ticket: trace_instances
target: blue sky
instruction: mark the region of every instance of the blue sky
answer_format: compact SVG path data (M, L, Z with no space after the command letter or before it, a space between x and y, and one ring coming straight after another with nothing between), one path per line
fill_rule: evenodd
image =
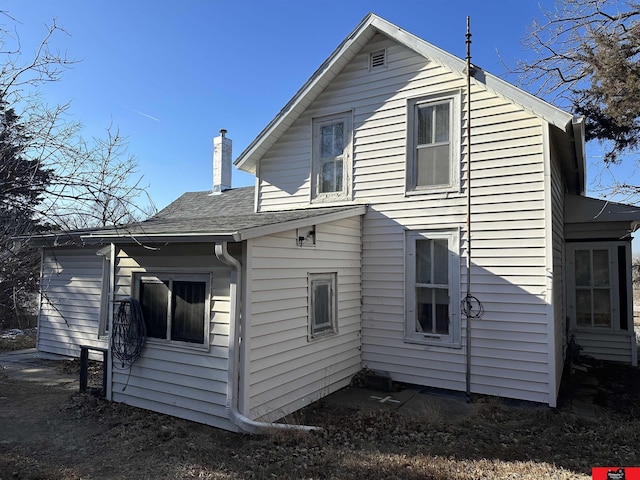
M474 63L494 74L504 76L505 65L531 54L521 48L521 40L534 18L541 18L540 8L552 8L553 0L432 1L428 0L325 0L318 2L303 0L189 0L177 1L125 0L0 0L0 9L9 13L18 23L1 18L5 28L16 29L26 55L33 50L53 20L69 33L55 36L52 46L81 61L65 73L62 81L42 87L43 98L50 103L72 102L71 112L85 127L84 136L102 136L110 124L129 138L129 153L135 156L155 205L161 209L184 192L211 189L212 138L224 127L233 141L234 158L245 148L369 11L373 12L460 58L465 56L466 15L470 15L473 37L472 54ZM234 169L233 186L252 185L253 177ZM598 179L598 168L590 167L589 180ZM587 163L598 164L598 152Z

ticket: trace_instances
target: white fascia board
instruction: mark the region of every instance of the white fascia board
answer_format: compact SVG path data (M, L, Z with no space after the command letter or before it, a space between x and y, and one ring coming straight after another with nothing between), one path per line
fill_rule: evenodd
M170 234L122 234L90 235L81 237L84 244L104 244L108 243L125 244L136 244L143 245L147 244L174 243L212 243L224 241L232 241L238 232L226 232L224 233L192 233Z
M466 69L465 61L423 40L374 14L368 14L356 28L338 47L316 71L270 123L259 134L254 140L239 156L234 163L238 169L255 174L258 161L286 130L304 111L321 92L326 84L332 80L341 70L338 66L345 66L377 31L415 51L419 54L459 73L464 76ZM475 75L474 80L528 110L566 132L571 128L573 116L521 89L497 77L479 69Z
M579 189L581 194L585 194L586 182L586 163L585 140L585 128L584 117L580 116L581 117L575 117L572 124L573 128L573 136L575 155L576 155L577 171L579 178Z
M360 205L353 208L337 212L324 214L312 215L304 218L263 226L245 229L237 232L234 236L234 241L241 241L277 233L298 228L309 226L311 224L316 225L344 219L356 216L360 216L365 214L367 210L367 205Z
M246 172L255 174L258 161L262 156L278 139L287 129L306 109L320 93L324 90L324 86L337 76L342 68L336 68L336 64L343 66L351 60L360 49L375 33L370 27L372 19L379 18L372 14L368 14L363 20L323 63L268 125L258 135L254 140L239 156L233 163L237 168Z
M527 109L564 131L568 131L573 119L572 115L505 81L481 69L474 78L475 81L484 85L488 88ZM371 24L382 33L412 49L421 55L432 60L446 68L455 70L462 76L466 76L466 61L439 48L379 17L372 18Z

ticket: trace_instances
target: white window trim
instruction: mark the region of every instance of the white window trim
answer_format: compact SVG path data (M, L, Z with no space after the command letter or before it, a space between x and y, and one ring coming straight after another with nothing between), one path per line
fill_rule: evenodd
M627 333L627 330L621 330L620 325L619 285L618 276L618 254L617 250L619 246L626 246L625 242L572 242L566 244L566 267L567 286L566 291L567 313L572 331L599 332L622 332ZM611 317L612 321L610 326L589 326L577 324L576 313L575 291L576 287L575 282L575 250L607 249L609 253L610 270L609 273L610 277L611 309ZM628 320L633 324L633 319Z
M203 324L204 324L204 337L203 344L186 342L152 337L147 337L146 342L154 345L179 347L198 350L208 350L210 342L211 302L212 291L211 293L212 277L210 273L181 272L173 270L169 271L162 269L154 269L152 270L134 270L131 274L132 297L139 300L140 291L140 285L139 281L141 277L154 276L162 280L171 280L201 282L205 282L205 300ZM171 332L171 323L169 318L167 328Z
M318 203L351 200L352 184L352 157L353 111L319 117L312 119L312 139L311 184L311 201ZM345 139L343 165L343 187L341 191L324 193L319 191L320 185L320 171L319 148L320 144L319 133L321 126L334 123L339 120L343 120L345 127Z
M405 235L405 342L459 348L461 347L460 281L459 230L406 230ZM416 267L416 251L415 247L417 239L446 239L448 243L449 313L449 335L431 334L416 331L416 300L415 289Z
M462 108L462 96L460 90L442 92L431 95L407 100L407 148L405 173L406 177L406 189L407 195L441 192L460 192L461 136L462 120L461 116ZM424 186L416 186L415 167L417 140L417 122L416 115L417 107L433 103L438 103L449 100L451 106L450 115L450 181L447 185Z
M336 335L338 332L338 311L337 272L330 272L326 273L308 273L308 340L311 341ZM330 284L330 302L329 311L331 314L330 328L321 332L315 332L313 323L314 301L315 297L314 290L314 284Z

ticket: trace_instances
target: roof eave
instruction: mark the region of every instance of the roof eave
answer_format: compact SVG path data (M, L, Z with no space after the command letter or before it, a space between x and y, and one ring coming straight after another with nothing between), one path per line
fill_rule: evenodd
M569 224L584 223L613 222L627 223L633 231L640 222L640 207L579 195L566 194L565 197L565 223Z
M259 134L234 162L237 168L246 172L256 174L257 164L262 156L276 141L340 71L336 66L343 66L351 60L359 50L376 32L380 32L412 49L421 55L465 75L466 62L383 19L370 12L315 72L276 116ZM474 77L476 81L506 97L566 132L571 130L573 116L525 91L501 79L478 68Z
M321 65L282 109L238 157L234 162L235 166L239 169L249 173L255 174L259 159L286 129L290 125L285 121L293 114L298 112L298 116L324 88L327 82L338 75L340 69L335 68L338 62L345 64L351 59L363 44L362 40L373 20L379 18L370 12ZM369 32L373 37L373 31Z
M213 243L225 241L236 241L237 232L226 232L224 233L192 233L170 234L163 233L155 234L117 234L111 235L107 234L103 235L98 234L94 235L89 235L81 237L83 243L88 245L95 244L106 244L110 243L123 244L152 245L174 243Z
M240 230L238 232L237 241L246 240L272 234L274 234L293 229L308 226L312 223L316 225L344 219L365 214L367 210L367 205L359 205L352 208L335 212L317 215L313 215L308 217L256 227Z

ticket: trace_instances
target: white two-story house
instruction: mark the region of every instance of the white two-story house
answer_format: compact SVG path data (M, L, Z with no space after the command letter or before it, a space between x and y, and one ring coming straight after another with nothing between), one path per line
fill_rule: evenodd
M41 350L77 356L79 343L110 348L107 395L111 399L232 430L252 431L349 384L353 375L364 368L387 374L396 382L539 402L555 407L569 343L580 345L583 355L637 365L631 293L631 234L640 218L640 209L585 197L584 122L474 66L468 78L466 63L371 13L357 26L236 160L237 168L256 175L255 187L231 188L231 141L223 134L215 140L214 191L186 193L150 220L124 228L76 233L83 246L68 246L53 234L43 238L43 292L38 343ZM137 301L146 327L146 341L139 357L130 365L119 364L114 323L123 301Z

